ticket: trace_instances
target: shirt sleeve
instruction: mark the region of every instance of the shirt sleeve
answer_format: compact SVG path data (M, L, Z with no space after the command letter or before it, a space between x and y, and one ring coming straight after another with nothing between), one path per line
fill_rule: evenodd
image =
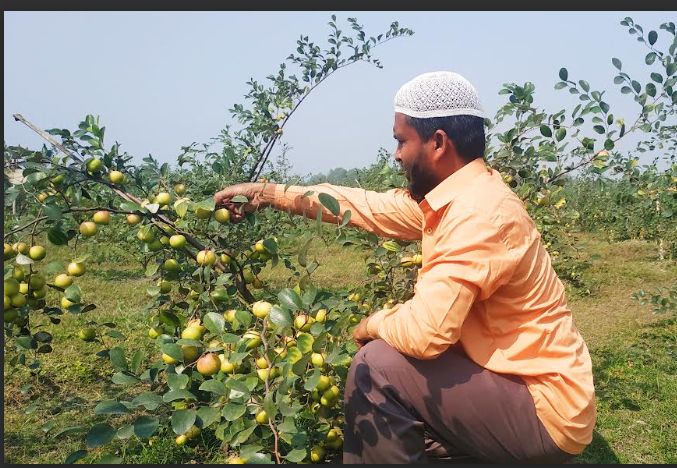
M374 339L381 338L401 353L420 359L434 359L460 338L462 325L476 298L486 298L509 280L519 260L518 256L507 247L500 228L477 212L469 211L443 218L437 228L443 230L419 276L412 299L389 309L380 310L369 317L367 324L367 333Z
M351 215L348 225L360 228L374 233L380 236L404 240L421 240L422 233L423 214L417 202L412 199L408 191L401 189L393 189L382 193L357 188L338 186L325 183L309 186L289 186L285 189L285 184L266 184L261 197L274 208L313 218L317 215L317 210L321 210L323 222L340 222L345 212L350 209ZM335 216L320 202L318 196L322 193L326 193L338 201L340 208L339 217Z

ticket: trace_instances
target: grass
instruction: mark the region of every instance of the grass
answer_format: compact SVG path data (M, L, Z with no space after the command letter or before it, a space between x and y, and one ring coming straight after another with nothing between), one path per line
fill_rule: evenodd
M672 433L677 416L677 361L676 357L677 319L652 315L649 306L641 306L629 297L640 288L648 290L667 285L677 277L677 267L674 262L658 261L654 244L636 241L609 244L592 235L581 235L580 247L592 265L585 273L587 282L592 285L590 296L569 296L576 324L586 340L593 359L598 407L598 420L593 442L573 463L674 463L677 459L677 444ZM70 453L84 447L83 437L89 427L105 418L93 415L93 407L101 398L116 398L125 392L109 385L109 376L114 372L109 362L94 355L105 346L100 343L85 343L77 338L77 330L90 320L102 323L115 321L124 338L105 337L106 347L119 346L128 351L144 346L151 360L157 354L146 334L145 289L149 284L139 265L125 262L123 253L112 257L98 256L99 264L91 260L89 273L78 280L86 299L99 305L96 310L82 315L65 314L61 325L49 327L54 336L54 353L41 356L43 370L40 379L31 378L24 368L11 369L6 359L4 366L4 443L5 463L62 463ZM207 433L199 447L176 447L172 434L156 434L148 443L133 439L113 442L106 450L87 455L81 462L94 462L107 453L114 453L126 463L223 463L225 455L219 448L219 441ZM334 290L354 287L367 278L360 251L313 243L309 255L321 264L313 276L317 285ZM271 288L290 286L280 280L283 266L265 270L261 276ZM47 260L69 260L67 248L52 248ZM72 426L72 432L55 437L58 430Z

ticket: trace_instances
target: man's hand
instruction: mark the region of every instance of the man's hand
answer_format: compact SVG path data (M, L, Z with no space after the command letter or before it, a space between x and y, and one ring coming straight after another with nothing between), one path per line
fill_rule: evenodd
M215 203L217 207L221 206L227 208L231 214L231 222L236 223L241 221L245 218L246 214L250 213L266 205L261 198L265 183L242 183L226 187L214 195ZM246 196L249 201L245 203L232 202L232 198L239 195Z
M367 317L360 321L360 322L354 330L353 333L353 338L359 349L373 339L368 335L367 330L367 323L370 317Z

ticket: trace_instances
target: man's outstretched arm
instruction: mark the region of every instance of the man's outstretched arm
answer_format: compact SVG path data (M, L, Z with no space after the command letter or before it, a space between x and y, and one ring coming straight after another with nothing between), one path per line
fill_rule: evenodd
M214 196L217 206L226 206L232 213L232 219L236 222L241 220L245 213L264 207L269 206L275 209L305 216L312 219L316 218L318 209L322 211L322 220L326 222L340 222L345 212L350 209L351 215L349 225L372 232L380 236L406 240L416 240L421 239L423 215L417 203L406 190L396 189L381 193L362 189L324 184L308 186L290 186L285 189L285 184L261 183L245 183L226 187ZM334 216L318 199L319 193L326 193L338 201L340 208L339 217ZM239 204L231 202L236 195L244 195L250 201L239 208Z

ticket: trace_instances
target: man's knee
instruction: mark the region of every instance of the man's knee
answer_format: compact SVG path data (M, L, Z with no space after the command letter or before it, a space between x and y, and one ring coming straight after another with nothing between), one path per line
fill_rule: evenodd
M351 366L355 366L359 364L365 365L371 369L400 367L409 365L405 356L400 353L382 339L377 339L369 342L360 349L353 358Z

